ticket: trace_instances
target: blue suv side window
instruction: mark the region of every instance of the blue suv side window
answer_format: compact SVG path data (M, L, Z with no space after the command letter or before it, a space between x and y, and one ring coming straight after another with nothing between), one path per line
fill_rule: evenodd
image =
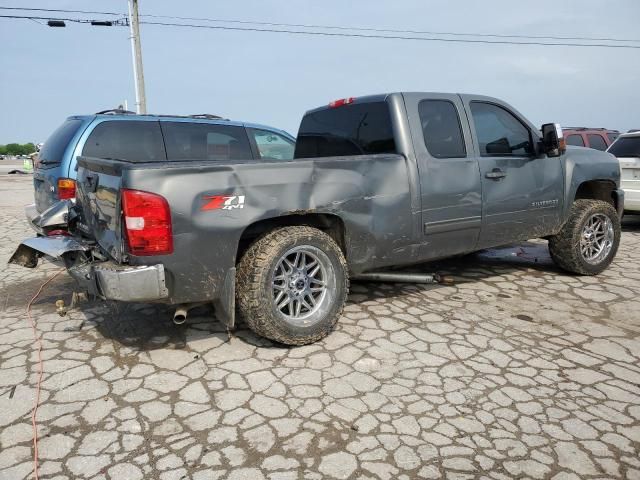
M169 161L192 160L213 161L246 160L253 159L248 137L244 127L206 123L175 122L163 121L161 123Z
M82 151L82 156L129 161L130 162L152 162L166 159L165 151L159 123L154 121L135 121L129 120L105 121L97 125L87 139Z
M250 129L249 132L254 138L260 159L269 160L292 160L294 155L295 147L295 143L292 141L277 133L271 131L258 129Z

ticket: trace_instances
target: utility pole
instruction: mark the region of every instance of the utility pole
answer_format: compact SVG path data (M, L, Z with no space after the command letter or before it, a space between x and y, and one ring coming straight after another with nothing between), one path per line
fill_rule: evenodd
M143 66L142 60L139 25L138 4L138 0L128 0L129 14L130 33L133 61L133 68L135 80L136 110L138 114L147 114Z

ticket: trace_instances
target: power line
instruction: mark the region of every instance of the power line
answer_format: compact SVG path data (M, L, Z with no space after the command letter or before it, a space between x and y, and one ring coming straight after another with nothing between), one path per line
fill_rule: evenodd
M622 45L600 44L569 43L551 42L525 41L490 40L429 37L418 37L394 35L377 35L350 33L307 31L284 29L245 27L236 27L192 24L160 22L141 21L140 24L177 27L221 30L281 33L300 35L307 35L331 37L343 37L400 40L429 41L437 42L458 43L492 44L515 45L557 46L580 47L596 47L609 48L640 49L640 45Z
M52 17L32 16L8 15L0 15L0 18L15 19L39 20L58 20L65 21L82 23L86 23L90 21L90 20L70 18L61 18L57 17L53 18Z
M463 36L509 38L564 40L604 41L619 42L640 42L640 39L626 39L603 37L583 37L549 36L522 35L471 33L434 31L377 28L348 26L284 23L253 21L230 19L224 19L174 16L145 14L140 17L159 18L165 18L179 20L200 21L224 23L231 23L255 25L290 27L324 29L350 30L380 32L434 35Z
M375 28L369 27L344 26L313 24L267 22L232 19L209 18L146 14L139 17L160 18L206 22L229 23L283 27L318 29L329 29L353 31L367 31L385 33L435 35L506 38L565 40L621 42L640 42L640 39L627 39L607 37L580 37L501 34L472 33L416 30ZM34 8L10 7L0 7L0 10L15 10L69 13L110 15L125 15L122 13L79 10Z
M120 15L124 16L126 13L106 12L91 11L77 10L57 9L35 8L13 7L1 7L0 5L0 10L11 10L34 11L52 12L69 13L91 14L108 15Z
M174 27L235 31L244 31L270 33L280 33L297 35L375 39L440 42L447 43L463 43L478 44L513 45L551 46L612 48L625 49L640 49L640 45L629 45L594 43L543 42L539 41L522 41L500 40L472 39L432 37L422 37L398 35L385 35L336 32L324 32L318 31L282 29L278 28L237 27L217 25L206 25L179 23L144 21L139 24ZM59 20L80 23L90 23L95 20L72 18L59 18L11 15L0 15L0 18L38 20Z
M67 22L71 22L75 23L86 24L94 23L102 25L111 24L108 26L128 26L128 21L126 18L106 21L98 21L94 19L65 18L57 17L28 16L12 15L0 15L0 18L13 19L22 19L35 21L40 20L50 21L53 20Z

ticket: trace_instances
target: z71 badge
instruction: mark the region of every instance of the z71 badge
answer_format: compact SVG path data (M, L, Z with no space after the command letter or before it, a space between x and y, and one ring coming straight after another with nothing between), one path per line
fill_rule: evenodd
M204 204L201 208L202 211L213 210L225 210L240 209L244 208L245 200L245 195L236 195L232 196L226 195L203 195Z

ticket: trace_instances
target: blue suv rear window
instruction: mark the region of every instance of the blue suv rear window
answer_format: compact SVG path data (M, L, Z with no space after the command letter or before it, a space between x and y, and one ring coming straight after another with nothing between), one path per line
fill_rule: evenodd
M67 119L64 123L57 128L47 139L39 153L39 163L44 164L56 164L61 162L65 151L69 143L76 133L83 121L79 119Z

